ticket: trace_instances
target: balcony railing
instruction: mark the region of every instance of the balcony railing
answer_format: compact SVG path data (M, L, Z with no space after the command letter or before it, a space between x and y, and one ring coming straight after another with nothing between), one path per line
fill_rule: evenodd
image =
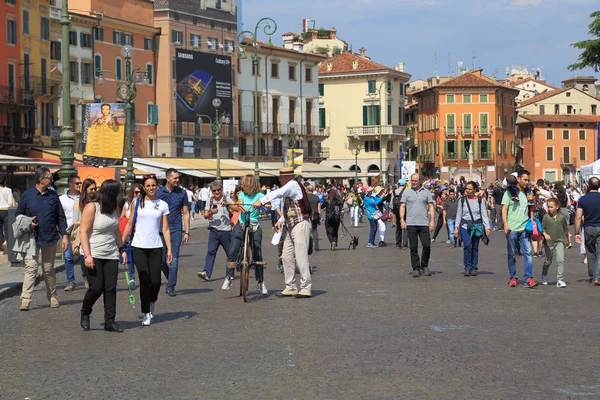
M488 152L482 152L478 151L476 155L476 161L485 160L493 160L494 158L494 153Z
M175 136L184 137L210 138L215 136L211 129L211 125L207 123L198 124L197 122L193 122L171 121L171 131ZM223 124L221 129L220 138L223 139L233 138L237 132L237 125L229 124Z
M260 122L258 125L258 134L298 134L308 136L313 136L330 137L329 127L321 128L317 125L305 125L282 123L272 123ZM241 126L241 133L253 133L254 129L254 121L242 121Z
M312 147L305 146L301 147L296 147L296 149L304 149L304 160L316 160L328 158L330 153L330 149L326 147L314 146ZM283 158L287 153L288 147L284 146L279 147L275 146L258 146L258 153L259 157L272 157L276 158L279 157ZM239 157L245 157L254 156L254 145L239 146Z
M48 96L56 98L60 97L61 93L61 86L62 82L57 80L46 78L48 77L30 77L29 82L24 82L24 88L30 87L32 91L34 96Z
M446 152L448 153L443 153L443 159L446 160L459 160L459 153L455 152Z
M31 90L16 89L15 87L5 86L0 86L0 104L6 104L29 105L33 106L33 98Z
M561 158L560 161L561 165L564 166L575 166L577 162L577 159L572 157L568 158Z
M12 143L15 144L33 144L33 137L35 132L35 128L20 128L8 126L0 126L0 143L8 144Z
M347 127L347 136L352 137L356 135L360 137L369 136L390 135L406 135L406 127L397 125L370 125L368 126L363 126Z

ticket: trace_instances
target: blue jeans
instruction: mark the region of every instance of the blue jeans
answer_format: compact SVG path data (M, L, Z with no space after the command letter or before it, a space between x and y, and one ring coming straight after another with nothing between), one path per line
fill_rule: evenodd
M195 213L195 202L191 201L193 202L188 203L190 204L190 216L193 220L194 219Z
M74 261L74 257L71 243L70 242L70 236L69 239L69 244L68 248L64 251L64 255L65 271L68 282L75 284ZM87 273L86 268L82 262L81 266L83 278L87 277Z
M459 231L459 234L463 242L464 260L464 266L465 270L478 269L478 253L480 238L478 237L471 237L468 230L461 227Z
M455 241L454 232L456 220L452 219L447 219L447 226L449 239L451 244L455 244Z
M509 271L511 278L518 278L516 272L516 261L517 247L520 243L521 252L523 253L524 261L524 281L532 277L533 272L532 247L529 235L526 231L510 231L507 237L508 263Z
M215 257L219 247L222 246L227 255L227 262L235 262L237 259L231 243L232 239L232 231L219 231L211 228L209 235L207 255L206 253L204 270L209 278L212 274L215 261ZM227 268L226 266L226 276L233 278L235 269Z
M600 279L600 228L591 226L584 228L584 235L586 246L586 251L588 259L588 269L589 277L595 280ZM595 246L595 252L589 251L594 249Z
M491 228L493 229L497 229L496 220L496 209L495 207L491 207L490 209L491 213Z
M162 263L162 271L168 280L167 289L174 289L176 285L177 281L178 267L178 261L181 243L182 241L182 230L173 231L172 229L170 236L171 237L172 262L167 265L166 259L167 249L164 238L161 234L161 237L163 242Z
M370 244L375 245L374 240L375 242L375 237L377 232L378 224L377 226L377 221L373 219L369 219L370 226L369 241Z
M239 221L234 227L232 231L231 251L233 260L239 260L241 256L241 250L243 243L243 227ZM252 254L254 261L263 261L262 254L262 228L259 226L256 232L251 233L253 246L252 247ZM255 265L255 278L258 283L264 282L264 265Z

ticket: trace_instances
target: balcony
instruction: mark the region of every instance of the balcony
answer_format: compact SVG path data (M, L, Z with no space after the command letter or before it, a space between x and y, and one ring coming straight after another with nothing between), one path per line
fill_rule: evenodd
M258 125L258 133L261 134L284 135L291 134L296 134L305 136L326 138L330 136L330 132L329 127L321 128L317 125L303 125L292 123L270 123L260 122ZM254 121L242 121L240 132L246 134L254 133Z
M561 166L565 168L575 167L577 162L577 159L572 157L568 158L561 158L560 161Z
M46 77L31 77L30 80L23 85L25 88L30 87L33 93L34 97L40 98L58 99L61 95L61 90L62 82L57 80L50 79Z
M482 161L493 160L494 158L494 153L488 152L482 152L478 151L476 155L475 161Z
M31 90L16 89L15 87L5 86L0 86L0 107L6 108L8 109L13 108L17 108L20 106L33 107L33 98Z
M54 6L50 6L50 19L56 21L60 21L62 13L62 12L61 8Z
M0 143L5 144L33 144L33 137L35 132L35 128L19 128L8 126L0 126Z
M347 137L353 137L357 136L362 138L367 137L379 137L379 135L400 136L406 136L406 127L397 125L371 125L367 126L363 126L347 127ZM394 137L394 139L402 139L398 137Z
M209 139L214 138L210 123L206 123L198 124L197 122L193 122L171 121L171 131L176 137L191 138L204 138ZM219 139L233 139L237 131L237 125L229 124L231 125L223 124Z
M304 160L313 162L314 161L320 161L329 157L330 149L326 147L316 146L308 147L307 145L303 147L297 147L296 149L304 149ZM260 157L280 160L284 158L287 153L288 147L266 146L259 146L258 156ZM241 159L254 159L254 145L239 146L239 155Z
M203 9L199 7L199 2L196 0L154 0L154 10L156 11L167 10L176 11L195 16L206 17L212 19L216 19L235 24L236 22L236 16L227 10L211 9L207 8Z
M458 152L446 152L448 153L443 153L443 159L444 161L449 160L457 160L461 159L458 157L460 157Z

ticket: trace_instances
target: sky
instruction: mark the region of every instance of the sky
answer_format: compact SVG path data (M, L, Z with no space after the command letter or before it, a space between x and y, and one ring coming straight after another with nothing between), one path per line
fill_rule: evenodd
M591 68L573 72L567 70L567 66L576 62L580 51L572 47L572 43L589 39L590 14L600 9L600 0L243 0L243 29L253 30L257 21L263 17L271 17L277 22L277 29L272 39L274 45L282 45L281 34L291 31L301 33L303 18L315 20L315 28L336 28L338 37L350 44L356 54L361 47L367 48L367 55L373 60L389 67L405 62L405 71L412 75L411 80L434 76L437 57L437 75L448 76L449 67L456 77L459 60L467 67L483 68L486 76L496 75L500 79L505 76L505 68L513 65L526 66L531 73L534 68L541 68L542 74L549 83L560 86L562 81L577 75L593 75L600 78ZM262 34L258 37L266 41L267 36Z

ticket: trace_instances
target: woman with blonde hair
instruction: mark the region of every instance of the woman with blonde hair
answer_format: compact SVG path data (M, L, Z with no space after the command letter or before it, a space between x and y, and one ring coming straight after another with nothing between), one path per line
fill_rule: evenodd
M253 244L253 258L255 262L262 262L262 230L259 223L260 210L253 208L253 204L265 195L260 190L260 186L256 176L249 174L243 177L240 183L242 190L238 195L237 204L247 210L247 214L237 206L231 206L232 212L241 211L238 222L233 228L232 237L232 253L239 255L243 239L243 227L248 217L251 228ZM254 265L255 271L255 276L257 284L257 288L263 296L268 294L264 279L264 265Z

